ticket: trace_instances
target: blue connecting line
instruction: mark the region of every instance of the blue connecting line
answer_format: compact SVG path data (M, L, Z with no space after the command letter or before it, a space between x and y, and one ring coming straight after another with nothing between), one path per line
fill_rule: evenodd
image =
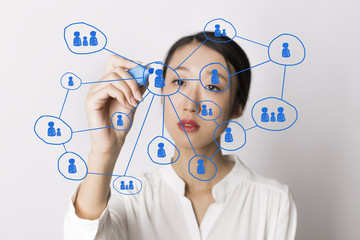
M179 93L188 99L196 104L197 104L197 103L188 97L184 94L179 91Z
M136 141L131 155L125 171L124 173L124 177L126 174L128 169L134 153L136 147L140 136L146 120L150 109L154 98L155 96L154 94L153 96L150 103L146 114L142 125L138 136Z
M108 174L98 173L88 172L88 174L99 175L110 176L114 177L112 176L116 177L120 177L124 175L120 175Z
M269 47L268 46L254 41L238 36L235 36L238 38L251 42L265 47Z
M143 77L137 77L139 78L134 78L120 79L109 80L101 81L86 82L81 83L84 84L100 83L107 82L112 82L126 80L133 80L138 79Z
M136 105L130 112L128 115L130 115L138 106L145 98L149 95L150 91L145 95L146 96L142 98L141 101L139 101ZM153 96L155 96L154 94Z
M207 39L197 47L184 61L178 66L173 70L175 70L181 66L185 61L199 49L208 39Z
M254 126L249 128L245 130L245 132L252 129L257 127L257 125Z
M175 108L171 100L170 96L168 96L168 97L173 108L177 116L177 117L181 124L186 135L193 150L195 154L196 156L197 154L191 142L185 129L181 121Z
M219 125L214 118L213 120L216 124L218 127Z
M108 128L112 128L112 126L108 126L106 127L102 127L90 129L81 130L77 131L73 131L72 133L76 133L88 131L96 130Z
M63 103L59 116L60 119L61 117L65 103L67 99L69 91L69 89L68 89Z
M286 69L286 65L284 66L284 70L283 81L282 86L281 99L283 99L284 86L285 80Z
M142 66L142 65L136 62L121 55L110 50L106 48L103 48L103 49L116 55L128 60L140 66Z
M232 76L240 73L248 70L252 68L255 68L256 67L264 64L271 61L272 60L268 60L264 62L251 67L240 71L230 75L230 78Z
M210 159L211 160L220 150L220 148L218 148L218 150L214 153Z
M200 79L180 79L178 80L185 81L200 81Z
M65 146L65 144L62 144L65 151L66 152L68 152Z
M163 96L163 117L162 132L162 137L164 137L164 123L165 109L165 96Z

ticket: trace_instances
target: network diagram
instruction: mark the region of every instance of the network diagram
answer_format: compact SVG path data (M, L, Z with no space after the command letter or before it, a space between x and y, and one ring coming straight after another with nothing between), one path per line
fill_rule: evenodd
M118 131L128 130L133 125L129 115L147 98L151 99L125 171L121 175L111 174L115 178L112 183L113 188L120 194L131 195L139 193L142 188L142 181L137 177L126 175L152 104L155 97L167 98L172 106L175 113L194 152L194 156L189 160L188 171L193 177L201 181L209 181L215 177L217 170L216 164L211 160L219 150L232 151L240 150L246 143L246 133L252 129L258 128L268 131L283 131L294 125L298 118L298 110L283 98L287 68L302 63L306 55L306 50L301 40L293 34L284 33L277 36L267 45L239 36L234 26L223 18L215 18L205 24L204 33L206 40L202 43L176 68L172 68L159 61L151 62L145 66L106 48L107 42L107 37L101 30L84 22L71 23L64 28L64 39L67 47L72 53L80 55L91 54L101 51L106 51L126 59L139 65L128 71L133 78L109 80L110 81L135 80L140 86L145 85L147 89L142 99L128 114L121 112L113 112L110 126L100 126L91 129L73 130L61 117L69 93L87 84L97 83L101 81L84 82L76 73L66 72L60 78L60 85L67 91L59 115L41 115L34 124L34 131L38 138L50 145L58 145L63 147L64 152L58 159L57 165L59 173L68 180L81 181L89 174L100 175L111 175L103 173L89 172L86 161L78 154L67 150L66 145L72 138L74 134L108 128L112 128ZM160 91L165 85L163 70L164 66L178 76L180 81L199 81L206 90L213 91L204 86L208 82L214 85L226 80L228 85L223 91L227 90L230 84L230 77L253 68L258 67L268 63L272 63L283 68L283 75L281 93L279 97L272 96L263 98L255 102L251 110L251 115L255 125L246 129L236 121L228 121L220 123L216 121L222 114L221 106L212 101L207 99L196 102L181 92L180 87L172 92L164 94ZM210 63L203 67L199 73L199 79L181 79L176 70L187 60L207 41L212 41L224 44L235 39L241 39L262 47L267 48L268 59L249 68L230 74L229 70L221 63ZM180 119L171 98L175 94L180 94L196 104L196 114L205 121L213 121L217 126L213 134L215 143L220 147L211 157L197 154L191 142L186 129ZM155 164L164 165L171 164L177 161L181 154L173 142L164 136L164 117L165 113L163 110L162 134L153 138L148 144L146 149L150 160ZM221 137L220 143L215 137L216 133L224 123L228 125ZM228 72L228 80L218 76L220 70ZM204 161L206 161L214 166L207 170ZM209 31L214 33L215 38L205 35ZM169 156L178 156L170 161ZM203 73L210 72L210 77Z

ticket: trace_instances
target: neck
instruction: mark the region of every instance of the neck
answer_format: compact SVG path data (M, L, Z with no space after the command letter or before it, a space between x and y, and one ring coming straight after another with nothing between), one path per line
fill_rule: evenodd
M207 191L211 191L212 187L224 177L229 173L233 166L233 163L230 161L226 161L218 147L214 141L213 143L201 148L196 148L194 153L193 148L186 148L177 146L181 154L179 158L176 162L172 164L174 170L185 183L186 187L186 192L191 193L201 193ZM208 181L201 181L193 177L189 172L189 162L191 158L195 156L195 151L197 155L203 155L207 157L216 164L217 170L215 177ZM213 166L209 161L205 161L204 165L206 169ZM204 179L208 179L212 177L206 174L211 174L211 170L204 174Z

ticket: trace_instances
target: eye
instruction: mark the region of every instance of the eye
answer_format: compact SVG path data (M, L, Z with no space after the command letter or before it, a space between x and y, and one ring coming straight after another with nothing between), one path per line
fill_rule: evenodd
M206 88L212 91L221 91L220 88L219 88L215 85L207 85Z
M178 85L182 86L184 83L184 81L180 81L179 79L174 79L172 82L177 85Z

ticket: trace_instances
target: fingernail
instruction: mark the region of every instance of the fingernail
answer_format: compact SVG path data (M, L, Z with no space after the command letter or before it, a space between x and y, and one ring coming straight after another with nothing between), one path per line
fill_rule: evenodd
M139 101L141 101L142 97L142 96L139 90L137 90L135 94L135 98Z
M134 97L132 95L131 98L131 102L134 107L135 107L137 103Z

